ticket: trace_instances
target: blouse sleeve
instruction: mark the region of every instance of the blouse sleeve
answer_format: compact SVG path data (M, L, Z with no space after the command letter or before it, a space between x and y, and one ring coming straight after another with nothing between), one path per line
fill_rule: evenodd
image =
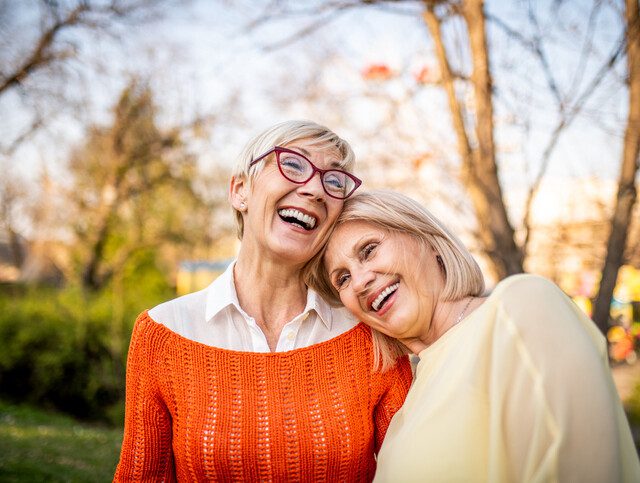
M412 381L412 373L409 361L407 356L402 356L398 360L394 367L382 374L382 378L387 388L377 405L374 411L375 433L375 453L379 451L392 418L400 408L404 402Z
M494 448L496 454L504 454L506 461L495 467L507 472L503 477L510 481L570 481L591 482L614 481L640 481L640 468L627 422L609 370L605 340L596 327L557 286L540 277L526 276L510 286L497 310L498 321L493 350L494 357L491 389L492 434L502 433L504 448Z
M138 317L133 331L128 354L126 376L126 399L124 435L119 462L115 472L114 481L175 481L171 443L172 437L171 416L158 390L155 359L159 356L159 343L153 335L158 333L148 325L155 323L147 318L145 313Z

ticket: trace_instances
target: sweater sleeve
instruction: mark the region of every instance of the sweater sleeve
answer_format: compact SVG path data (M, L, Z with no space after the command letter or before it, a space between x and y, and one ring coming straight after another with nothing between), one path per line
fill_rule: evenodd
M172 450L171 446L172 438L171 417L158 389L156 369L159 365L158 360L161 341L158 336L158 332L153 330L154 323L144 313L138 317L133 331L128 354L126 376L126 399L124 435L119 462L115 472L114 481L175 481Z
M412 373L408 357L403 356L399 358L394 367L382 374L382 381L386 388L374 411L375 433L375 453L379 451L392 418L401 407L409 390L412 380Z
M504 438L506 462L495 467L509 468L506 478L510 481L572 481L589 482L612 481L640 481L638 462L628 426L609 370L604 339L595 326L553 283L539 277L526 276L509 287L496 313L499 321L494 339L494 354L503 354L493 364L494 369L492 406L490 410L494 412L492 434L502 434Z

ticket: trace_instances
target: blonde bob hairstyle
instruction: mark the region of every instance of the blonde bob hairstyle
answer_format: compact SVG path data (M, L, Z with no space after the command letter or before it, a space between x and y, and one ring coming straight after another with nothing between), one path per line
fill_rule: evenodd
M346 200L342 212L335 225L334 229L343 224L355 221L369 223L387 231L411 236L426 247L431 247L441 259L441 266L445 280L442 296L444 300L454 301L469 296L478 296L483 293L485 285L480 268L469 252L455 235L450 232L442 223L416 201L397 192L378 190L359 193ZM305 280L307 284L321 294L326 300L335 305L341 305L338 293L333 286L324 267L325 246L305 267ZM373 329L374 357L374 366L383 371L393 366L398 356L407 352L406 347L398 341ZM425 249L425 254L431 253Z
M252 161L275 146L285 147L289 144L299 140L311 141L312 146L331 152L335 151L341 160L339 164L341 169L352 172L355 162L355 155L348 142L326 127L307 120L292 120L279 123L267 129L248 142L237 159L233 173L233 177L246 179L250 187L257 173L262 170L264 163L260 162L250 168L249 166ZM238 239L242 239L244 228L242 213L234 208Z

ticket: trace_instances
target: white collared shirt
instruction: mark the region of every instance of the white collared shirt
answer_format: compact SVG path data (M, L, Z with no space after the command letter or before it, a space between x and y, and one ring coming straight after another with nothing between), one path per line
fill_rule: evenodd
M200 291L185 295L159 305L149 311L149 317L185 338L214 347L247 352L270 352L265 335L252 317L247 314L240 306L235 287L233 274L234 262L215 280L206 288ZM307 299L305 309L284 326L277 344L276 353L309 346L335 337L354 327L358 323L346 309L332 307L315 292L310 287L307 291Z

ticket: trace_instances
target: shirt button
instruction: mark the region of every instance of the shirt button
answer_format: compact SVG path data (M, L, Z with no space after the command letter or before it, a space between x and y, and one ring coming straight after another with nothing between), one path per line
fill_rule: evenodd
M291 341L294 340L295 336L294 333L290 333L287 335L287 339Z

